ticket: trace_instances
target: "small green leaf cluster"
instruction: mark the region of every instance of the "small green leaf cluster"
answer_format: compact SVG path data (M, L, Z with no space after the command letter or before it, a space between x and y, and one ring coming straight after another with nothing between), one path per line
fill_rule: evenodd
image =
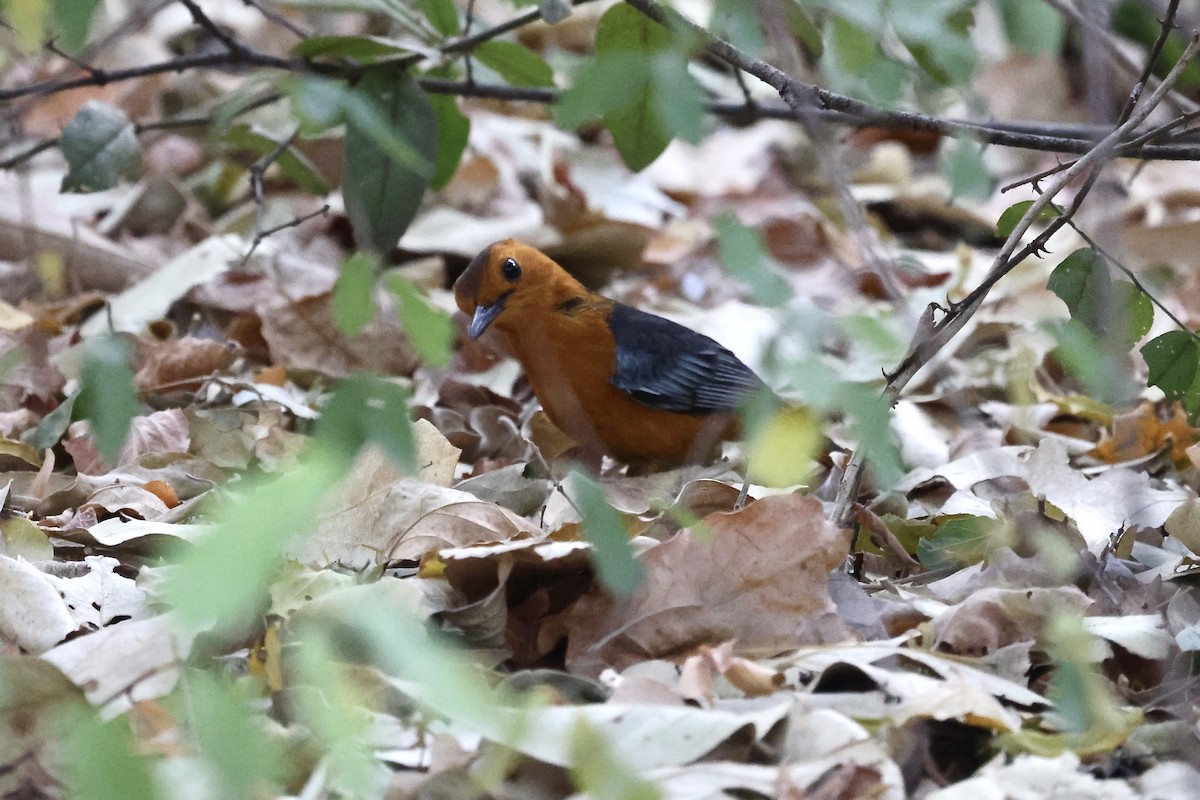
M1118 382L1121 368L1114 362L1150 332L1154 319L1154 308L1150 297L1130 280L1112 278L1105 256L1091 248L1081 248L1067 256L1054 270L1047 287L1062 299L1070 311L1071 321L1054 329L1060 343L1060 356L1066 365L1078 374L1105 377L1103 381L1091 380L1092 388L1104 396L1106 387ZM1172 330L1155 337L1141 346L1140 351L1148 369L1147 385L1157 387L1170 399L1179 401L1193 421L1200 419L1200 349L1196 334L1188 330Z

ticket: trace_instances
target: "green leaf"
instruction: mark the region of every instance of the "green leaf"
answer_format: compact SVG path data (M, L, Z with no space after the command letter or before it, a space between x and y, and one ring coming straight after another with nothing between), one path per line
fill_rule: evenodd
M60 33L59 46L68 53L77 53L86 42L95 10L101 0L54 0L51 18Z
M1042 0L998 0L998 5L1008 39L1017 50L1029 56L1035 56L1045 53L1058 53L1065 39L1066 25L1064 16Z
M634 558L629 542L629 534L616 511L607 503L602 490L592 479L577 471L571 471L567 481L575 503L583 515L583 533L593 546L593 557L601 584L616 595L630 595L641 583L645 567Z
M59 406L42 418L36 427L25 432L21 437L22 442L31 446L40 453L58 444L72 421L74 407L80 392L76 391L65 398Z
M329 35L312 37L301 41L293 50L294 55L301 58L315 58L320 57L343 58L366 63L370 63L383 58L412 53L412 49L394 40L376 36Z
M89 192L113 188L120 177L136 178L140 167L141 151L133 126L127 116L117 108L95 100L88 100L64 127L59 146L70 167L60 186L63 192Z
M469 140L470 124L469 118L460 111L457 98L449 95L431 95L430 99L435 113L438 133L438 146L431 186L435 190L441 189L451 180L457 169Z
M347 467L346 456L327 447L313 447L308 450L302 463L270 483L251 483L231 498L219 513L215 530L196 544L172 570L171 579L166 586L166 598L184 624L207 625L215 620L227 622L255 612L266 595L266 583L280 561L280 550L288 540L309 530L314 524L323 498L344 474Z
M715 0L710 25L712 32L730 42L753 57L760 57L765 47L765 39L759 14L753 0Z
M422 12L438 32L447 37L452 37L459 33L459 20L457 11L453 0L415 0L415 7Z
M292 179L301 190L316 195L325 195L331 191L331 187L319 173L314 164L297 149L290 146L276 157L275 163L283 174ZM227 130L222 137L223 142L232 149L247 150L264 158L278 150L279 143L276 139L248 125L236 125Z
M68 798L83 800L154 800L159 797L151 769L152 763L148 757L137 755L128 715L102 723L97 715L90 710L73 713L63 720L64 739L59 750L65 772Z
M1106 263L1094 249L1082 247L1069 255L1053 270L1046 287L1063 300L1072 316L1094 331L1100 330L1103 323L1107 319L1112 301L1111 280Z
M686 70L686 50L669 32L629 6L620 3L607 10L598 24L596 39L596 56L581 69L572 87L565 93L557 113L558 123L566 128L600 116L612 134L615 146L630 170L640 170L655 160L675 136L695 141L702 131L703 107L699 87Z
M400 304L400 320L409 338L425 362L436 367L446 367L453 351L455 328L453 321L448 315L432 306L412 283L394 272L387 280L388 289L397 297Z
M933 537L920 539L917 550L917 556L922 565L929 569L967 565L977 563L987 556L995 546L994 538L1001 525L996 520L983 517L964 516L951 518L941 526Z
M995 181L983 160L983 147L975 142L965 141L953 141L942 149L940 161L943 171L950 183L952 194L956 197L966 197L985 198L991 195Z
M80 377L80 391L75 404L76 413L89 421L98 448L108 463L115 465L128 433L131 422L140 409L129 364L130 352L125 340L115 334L106 334L89 340L84 346L84 362Z
M348 463L366 443L372 443L381 447L398 467L410 472L415 469L415 445L408 413L406 392L394 383L373 376L361 375L341 380L324 408L316 427L315 436L323 450L338 454Z
M1007 208L1001 215L996 225L995 233L998 238L1006 238L1015 230L1017 225L1034 203L1033 199L1015 203ZM1051 203L1043 207L1038 213L1034 221L1049 222L1062 214L1062 209Z
M834 18L828 22L827 47L839 70L846 73L860 72L874 63L880 56L878 37L866 30L842 18Z
M802 42L815 58L821 58L824 53L824 45L821 32L800 0L783 0L782 5L788 28L795 37Z
M631 52L654 53L662 52L672 46L672 38L669 30L630 6L620 3L608 9L601 17L597 25L595 45L597 53Z
M284 754L281 739L262 735L262 729L250 706L251 698L241 696L238 684L224 684L207 671L191 670L187 678L188 712L191 733L222 784L218 796L230 798L247 798L264 795L268 786L275 793L284 772Z
M613 54L606 56L597 56L585 64L576 75L572 86L564 92L554 111L557 124L566 129L574 128L595 119L599 119L622 109L629 104L631 98L644 92L643 85L648 82L647 65L644 59Z
M300 134L307 136L315 136L343 123L345 119L345 106L350 92L341 82L322 77L306 75L302 77L291 77L279 80L279 86L291 99L294 114L300 124Z
M416 214L430 179L438 147L438 135L433 107L427 94L419 88L408 74L385 69L369 70L353 91L346 105L345 160L343 190L347 212L360 247L382 254L393 248Z
M613 750L613 744L581 718L575 726L571 734L571 778L579 792L594 800L661 800L663 793L656 783L641 776L622 761Z
M1147 385L1159 387L1168 398L1177 399L1184 396L1192 386L1197 374L1197 369L1200 352L1193 334L1187 331L1175 330L1163 334L1153 339L1141 348L1142 355L1149 369Z
M18 44L22 50L32 51L42 46L45 35L45 28L50 8L48 0L8 0L5 10L5 21L16 34Z
M346 336L356 336L375 317L377 310L374 300L374 290L377 261L366 253L358 252L343 261L332 297L332 311L335 323Z
M1112 283L1112 296L1114 308L1124 313L1114 314L1114 318L1125 323L1122 333L1127 344L1132 345L1145 336L1152 328L1154 317L1154 306L1149 296L1135 286L1132 282L1125 280L1117 280Z
M790 286L781 275L767 251L760 232L743 225L729 213L725 213L714 220L720 258L727 272L750 287L753 298L760 304L771 306L781 306L787 302L791 294Z
M497 40L491 40L481 44L473 51L478 60L501 76L509 84L515 86L554 86L553 70L540 56L525 46L512 42Z
M1125 350L1118 351L1111 340L1102 340L1079 319L1046 322L1042 326L1055 337L1057 344L1055 355L1066 371L1082 380L1090 396L1096 400L1111 403L1119 403L1131 399L1136 393L1136 387L1130 379Z

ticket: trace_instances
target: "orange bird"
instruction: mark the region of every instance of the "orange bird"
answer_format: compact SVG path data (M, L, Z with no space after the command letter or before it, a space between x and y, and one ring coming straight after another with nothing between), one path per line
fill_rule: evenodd
M501 331L524 369L534 393L553 423L592 454L606 453L625 463L674 465L702 461L719 441L737 435L737 409L750 396L766 388L758 376L731 352L712 339L669 320L592 293L545 254L515 239L498 241L477 255L453 286L458 307L471 318L469 335L476 339L490 327Z

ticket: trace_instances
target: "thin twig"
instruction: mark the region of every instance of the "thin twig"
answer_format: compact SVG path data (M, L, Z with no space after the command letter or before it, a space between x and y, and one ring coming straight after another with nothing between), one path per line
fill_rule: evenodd
M233 36L215 23L199 6L194 0L179 0L189 11L194 21L199 26L224 45L231 54L240 54L247 48Z
M1154 91L1129 117L1091 150L1059 174L1030 207L1006 240L991 269L980 284L962 300L952 305L943 318L915 335L908 354L889 378L883 394L889 405L894 405L903 389L916 373L962 329L982 304L983 300L997 282L1029 255L1040 252L1051 235L1068 222L1099 173L1100 168L1116 153L1118 145L1159 105L1200 49L1200 33L1193 33L1185 50L1171 71ZM1090 174L1069 209L1054 219L1040 235L1014 255L1020 240L1043 210L1060 191L1086 171ZM860 447L854 453L835 502L832 519L840 521L846 517L856 494L866 457L864 448Z
M1095 239L1080 228L1073 219L1066 222L1085 242L1091 248L1101 255L1107 262L1111 264L1128 277L1138 291L1145 295L1154 306L1158 307L1179 329L1188 333L1195 339L1200 340L1200 334L1193 331L1177 316L1152 293L1148 290L1132 270L1097 243Z
M264 5L257 0L242 0L243 4L258 11L262 16L277 25L287 30L302 40L310 38L314 35L311 31L307 31L299 26L282 14Z
M298 226L314 218L327 215L330 209L330 205L326 204L319 209L304 215L297 216L288 221L262 231L257 232L249 249L238 266L239 270L244 269L249 260L263 241L272 235L286 229Z

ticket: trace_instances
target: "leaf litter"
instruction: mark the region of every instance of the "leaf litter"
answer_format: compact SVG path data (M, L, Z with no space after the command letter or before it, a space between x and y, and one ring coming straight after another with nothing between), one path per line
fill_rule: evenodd
M0 786L7 792L38 776L25 753L54 773L52 715L86 705L103 719L127 719L139 750L180 771L197 752L186 699L193 670L218 672L251 694L254 726L292 755L290 785L301 787L329 768L311 760L323 723L295 710L324 683L295 656L301 642L329 636L355 705L370 721L361 733L397 797L476 796L489 769L494 796L581 797L567 772L582 769L581 748L667 797L1112 798L1189 797L1197 781L1196 682L1188 658L1200 648L1200 602L1195 595L1197 435L1178 408L1149 393L1110 405L1092 398L1064 369L1041 323L1065 312L1046 288L1047 264L1033 263L999 285L981 315L917 382L891 418L906 474L872 496L874 537L834 527L817 497L753 486L749 505L734 511L744 460L734 447L716 468L643 475L604 471L600 481L646 575L632 595L614 595L599 580L561 456L571 447L548 428L519 372L496 341L462 342L446 370L426 368L387 299L363 332L349 338L335 325L331 297L345 216L277 233L246 265L247 231L181 215L98 234L95 219L122 211L118 195L57 201L64 163L39 161L26 190L37 214L0 217L5 258L24 258L18 244L31 228L46 249L74 263L71 304L6 281L0 359L14 359L0 388L5 498L0 514L0 731ZM680 319L717 337L768 375L791 316L754 307L744 286L722 271L713 232L723 210L759 229L802 314L825 308L881 334L874 350L842 331L817 331L802 345L846 379L875 380L928 302L973 286L988 254L931 237L906 238L911 295L896 307L881 302L810 173L794 179L809 147L789 124L719 127L696 146L676 143L641 176L629 176L610 147L569 138L543 118L467 102L472 125L466 161L446 188L426 201L399 244L398 263L436 265L427 293L434 308L454 308L443 287L478 249L503 236L525 237L613 296ZM367 370L389 375L411 395L416 470L402 471L378 449L362 450L318 504L309 533L288 538L255 612L190 633L163 604L177 555L204 545L221 504L247 477L285 474L298 465L334 379ZM121 452L109 464L86 424L52 416L79 388L79 342L114 328L130 337L142 409ZM1149 165L1111 215L1131 261L1186 264L1196 226L1190 165ZM866 163L855 191L927 220L916 181L937 182L892 143L857 144ZM249 40L260 17L232 2L212 4ZM1061 78L1053 63L1025 65L1034 82ZM861 433L841 419L829 433L852 444ZM1171 298L1194 324L1194 292ZM771 375L793 388L813 373ZM187 184L177 185L190 210L199 202ZM307 199L281 195L298 215Z

